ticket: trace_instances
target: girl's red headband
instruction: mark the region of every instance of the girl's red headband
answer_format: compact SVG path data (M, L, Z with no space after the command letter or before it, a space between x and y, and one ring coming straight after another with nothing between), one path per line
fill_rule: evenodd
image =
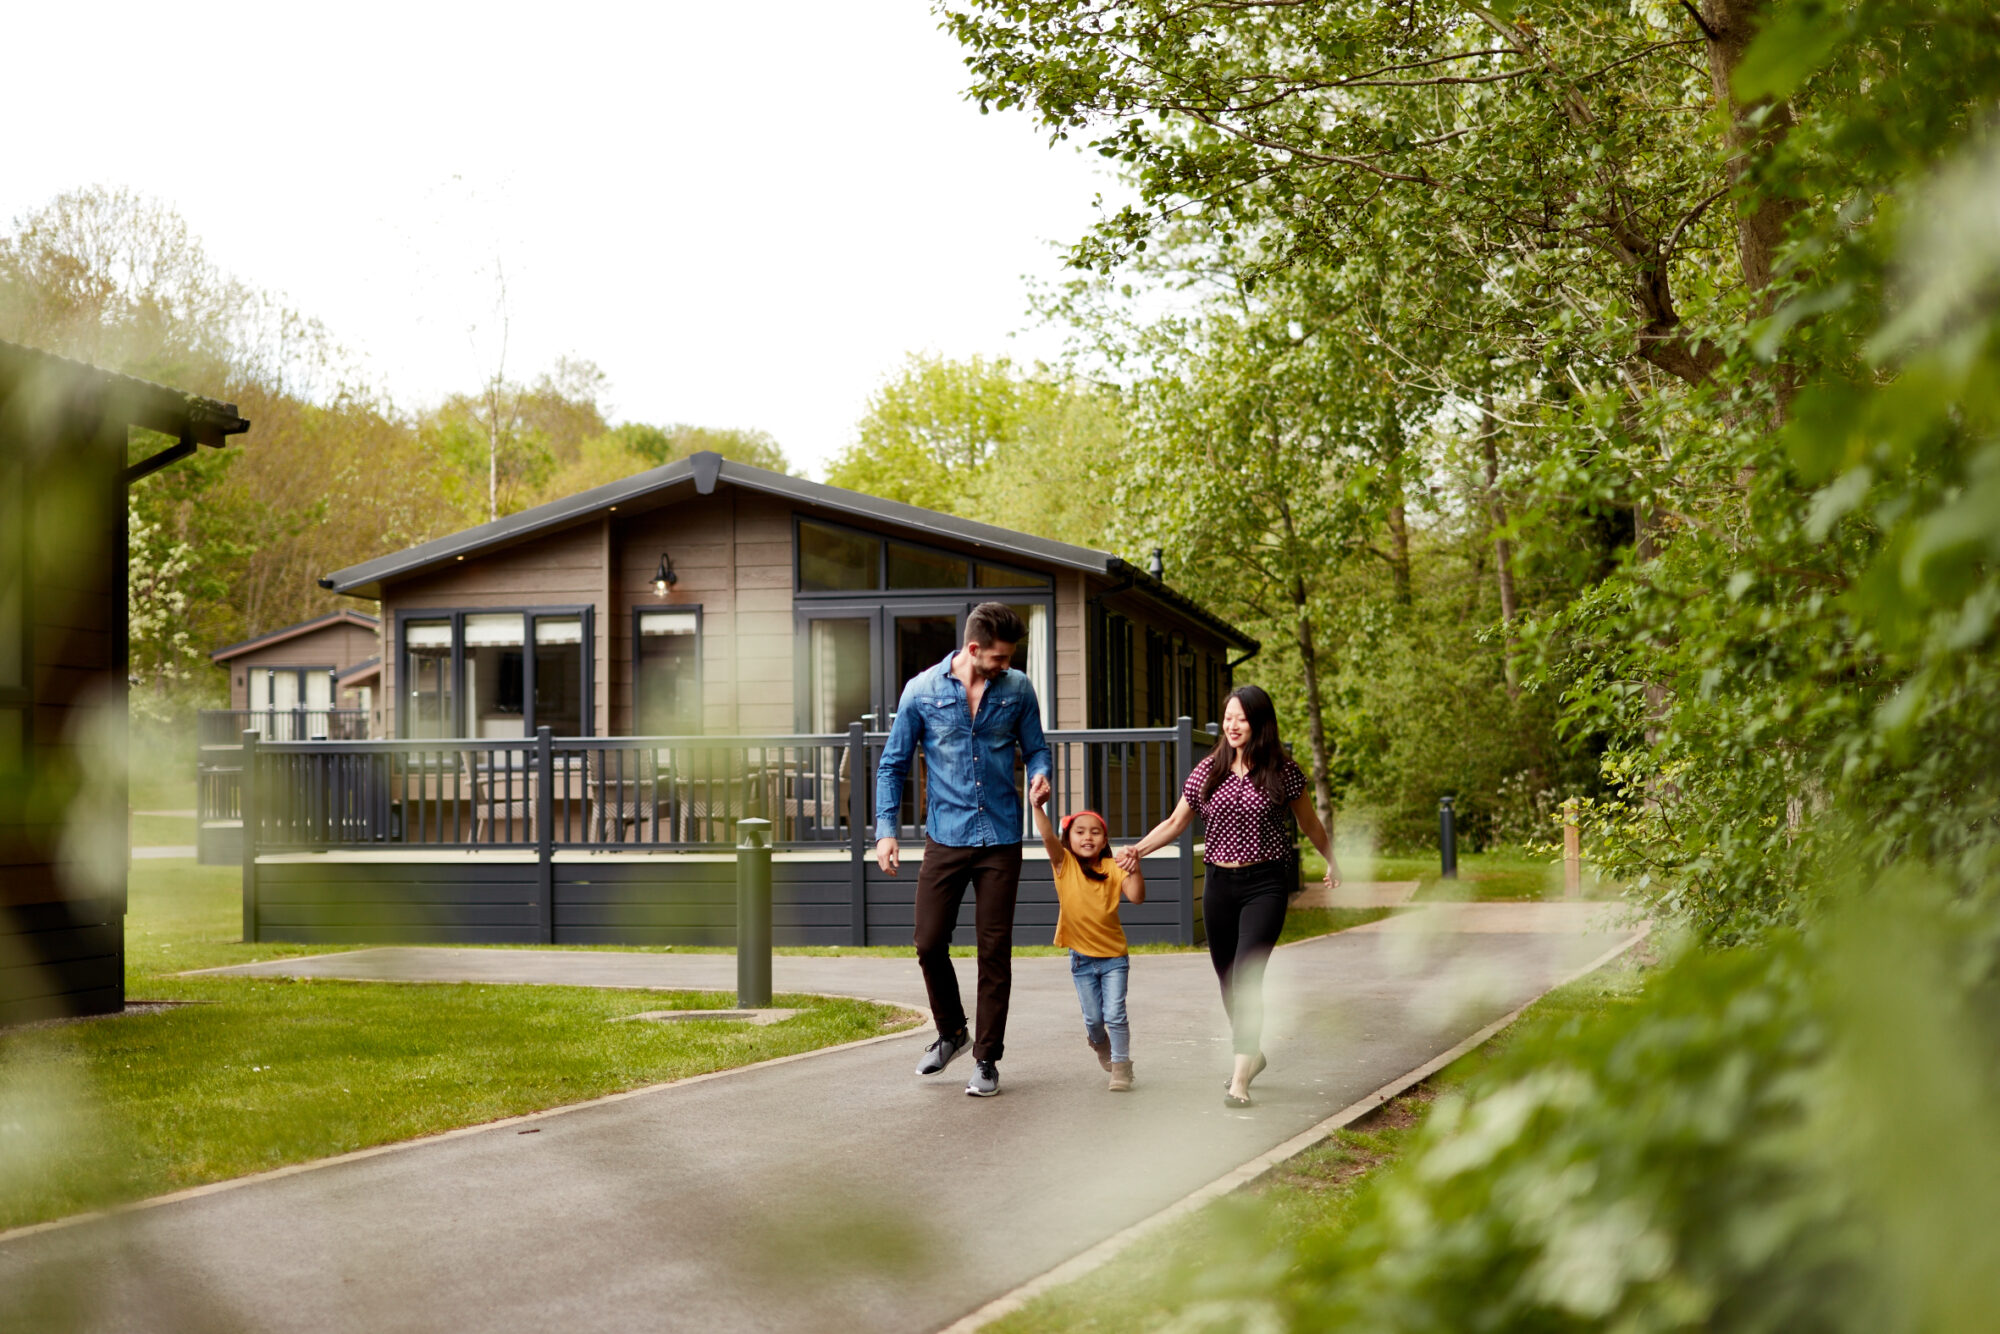
M1069 814L1063 818L1059 831L1060 835L1066 837L1072 822L1080 816L1087 815L1097 819L1104 828L1108 840L1109 836L1108 821L1098 812L1086 809Z

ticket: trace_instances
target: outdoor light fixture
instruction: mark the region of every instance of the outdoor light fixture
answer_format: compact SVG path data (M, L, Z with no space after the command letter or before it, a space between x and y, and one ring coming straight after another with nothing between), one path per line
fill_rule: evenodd
M663 552L652 583L655 594L661 597L666 596L670 588L677 584L678 576L673 568L670 556Z

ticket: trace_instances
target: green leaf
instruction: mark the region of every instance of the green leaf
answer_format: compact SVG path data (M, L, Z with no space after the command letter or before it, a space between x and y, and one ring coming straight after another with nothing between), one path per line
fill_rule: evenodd
M1833 12L1817 0L1803 0L1771 15L1748 49L1731 78L1734 96L1745 103L1788 98L1809 75L1816 71L1852 31L1844 14Z

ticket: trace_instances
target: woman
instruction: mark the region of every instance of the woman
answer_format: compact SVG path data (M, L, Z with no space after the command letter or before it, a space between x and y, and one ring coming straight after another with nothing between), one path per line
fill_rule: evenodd
M1267 1065L1261 1050L1263 966L1281 934L1290 898L1302 889L1292 869L1292 831L1284 813L1287 807L1326 861L1328 889L1340 885L1339 870L1327 833L1306 794L1306 776L1282 748L1272 700L1259 686L1242 686L1227 696L1216 749L1190 772L1172 815L1137 842L1118 851L1116 861L1128 874L1138 870L1141 857L1176 840L1199 811L1206 824L1204 911L1208 946L1232 1029L1234 1066L1225 1094L1225 1106L1248 1107L1250 1083Z

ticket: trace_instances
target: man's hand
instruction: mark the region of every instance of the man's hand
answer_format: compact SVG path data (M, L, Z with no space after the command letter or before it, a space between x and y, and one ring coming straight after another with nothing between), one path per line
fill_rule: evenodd
M898 874L900 863L900 843L894 836L879 839L875 848L876 861L883 874L893 877Z
M1136 845L1127 845L1116 850L1113 855L1114 862L1125 874L1132 874L1140 871L1141 861Z
M1329 861L1324 881L1326 889L1330 892L1340 887L1342 881L1337 863Z
M1034 806L1043 807L1051 795L1051 785L1046 775L1037 775L1030 781L1029 790L1029 800Z

